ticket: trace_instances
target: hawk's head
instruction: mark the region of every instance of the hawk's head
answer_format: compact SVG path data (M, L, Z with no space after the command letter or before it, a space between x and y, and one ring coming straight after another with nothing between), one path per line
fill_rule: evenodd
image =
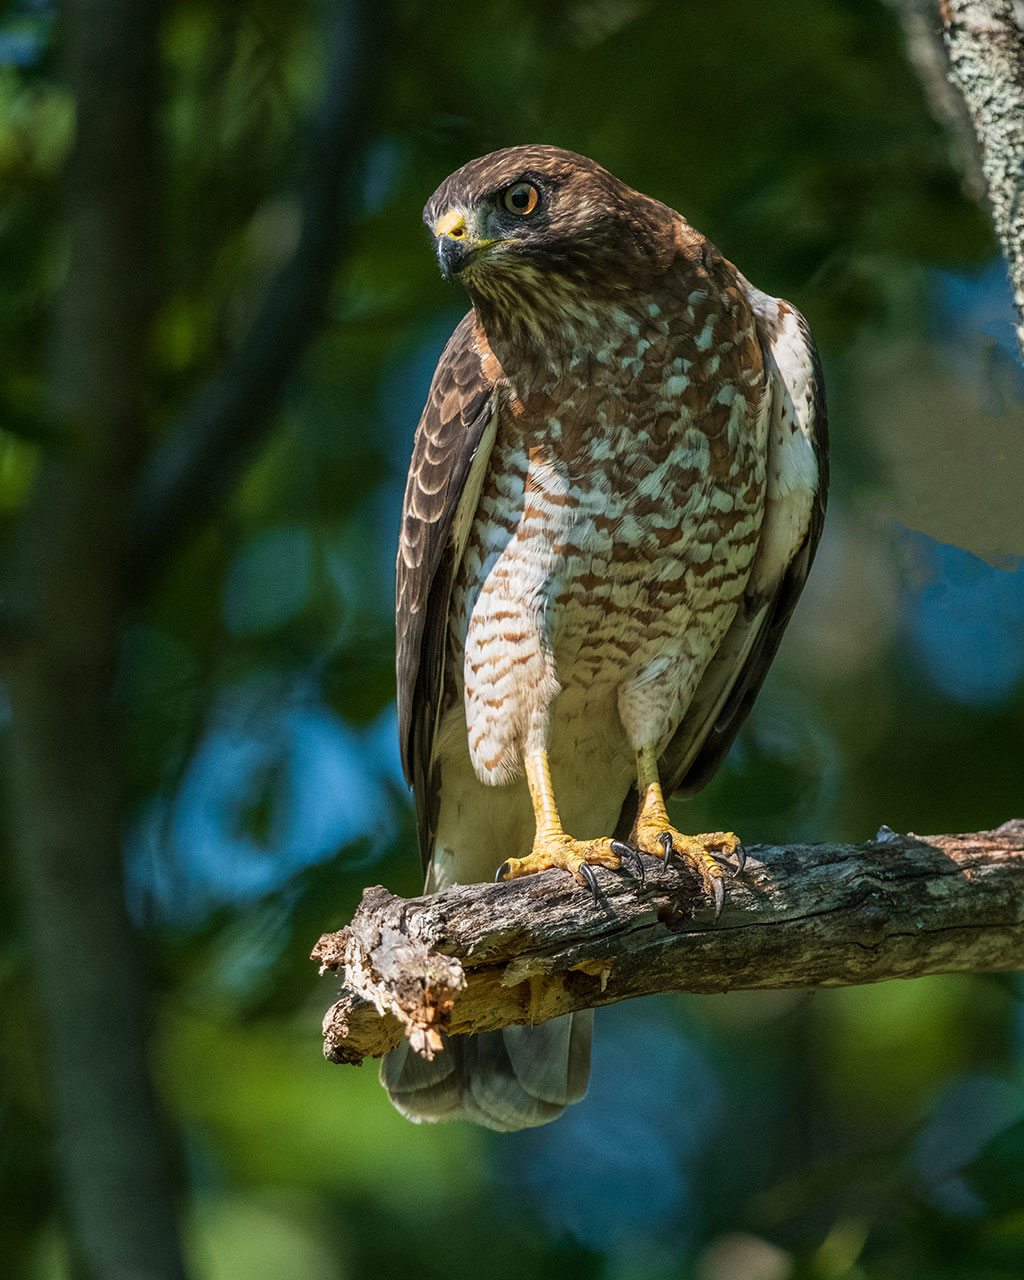
M458 274L477 303L483 300L503 310L514 306L519 312L544 298L547 304L576 295L591 299L618 296L643 284L671 238L678 216L665 206L636 192L593 161L572 152L547 145L528 145L504 149L467 163L443 182L425 206L424 220L436 240L438 257L445 277Z

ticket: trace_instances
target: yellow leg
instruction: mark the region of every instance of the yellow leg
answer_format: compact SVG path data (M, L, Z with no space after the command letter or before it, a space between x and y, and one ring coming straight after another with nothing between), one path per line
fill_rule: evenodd
M596 893L597 887L591 866L598 865L617 870L625 857L636 872L642 875L642 866L632 849L609 838L575 840L565 833L557 810L546 751L527 754L525 761L527 780L536 823L536 834L531 852L527 857L507 860L498 870L496 879L512 879L557 867L567 870L581 883L586 884Z
M641 852L663 857L666 863L673 850L692 866L700 876L705 889L714 902L716 916L720 913L724 897L723 872L712 854L741 855L739 841L733 832L715 832L692 836L683 835L672 826L666 809L658 769L656 747L651 743L639 750L637 757L637 775L640 804L634 832L634 843Z

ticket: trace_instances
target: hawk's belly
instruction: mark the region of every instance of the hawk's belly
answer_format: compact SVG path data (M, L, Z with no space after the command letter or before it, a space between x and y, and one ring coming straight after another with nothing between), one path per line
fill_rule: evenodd
M732 620L749 575L762 515L764 475L754 431L735 430L727 469L712 467L707 434L679 421L672 446L654 460L639 437L595 438L571 469L549 443L525 443L520 434L499 435L465 553L453 602L450 670L458 675L472 766L483 781L505 783L519 774L524 752L548 747L555 776L566 761L597 756L618 760L628 782L636 749L650 741L662 746L678 726L700 678Z
M635 750L647 740L663 744L679 724L702 673L730 624L747 580L760 526L764 483L763 450L743 435L736 441L728 474L713 476L704 434L680 427L678 446L658 463L641 452L599 447L590 472L573 476L549 454L498 438L451 602L448 665L449 687L437 744L440 769L438 826L429 886L488 878L503 859L527 854L534 835L533 810L521 771L524 752L547 747L556 799L566 830L581 839L612 832L635 771Z

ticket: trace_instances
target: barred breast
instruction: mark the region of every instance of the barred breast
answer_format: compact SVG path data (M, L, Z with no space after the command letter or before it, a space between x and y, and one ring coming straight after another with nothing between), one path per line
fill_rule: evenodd
M524 753L548 743L553 769L580 750L613 756L627 787L636 749L645 742L666 743L682 717L696 684L735 614L756 548L764 499L764 422L759 403L760 359L748 311L738 294L712 304L706 291L694 290L668 321L655 303L641 316L621 309L613 316L611 345L596 351L581 344L572 360L503 397L494 449L455 589L449 639L454 703L463 714L469 754L477 778L492 784L508 783L520 773Z

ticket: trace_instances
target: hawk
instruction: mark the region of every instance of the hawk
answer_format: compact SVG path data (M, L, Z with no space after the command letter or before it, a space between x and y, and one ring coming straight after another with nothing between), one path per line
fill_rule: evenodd
M459 882L513 878L557 867L593 888L595 865L642 875L641 855L680 856L694 868L717 912L724 893L719 857L743 854L731 831L687 836L672 827L664 797L699 789L719 767L759 690L806 578L822 528L827 484L826 418L820 367L807 324L793 305L759 291L678 213L631 188L588 158L556 147L530 144L501 150L466 164L439 186L423 212L445 277L458 276L473 303L441 355L417 433L405 497L397 569L397 680L402 759L414 795L428 892ZM545 1123L584 1095L589 1069L592 1014L588 1010L546 1024L451 1039L429 1063L401 1045L382 1063L382 1080L399 1110L414 1121L466 1118L502 1131Z

